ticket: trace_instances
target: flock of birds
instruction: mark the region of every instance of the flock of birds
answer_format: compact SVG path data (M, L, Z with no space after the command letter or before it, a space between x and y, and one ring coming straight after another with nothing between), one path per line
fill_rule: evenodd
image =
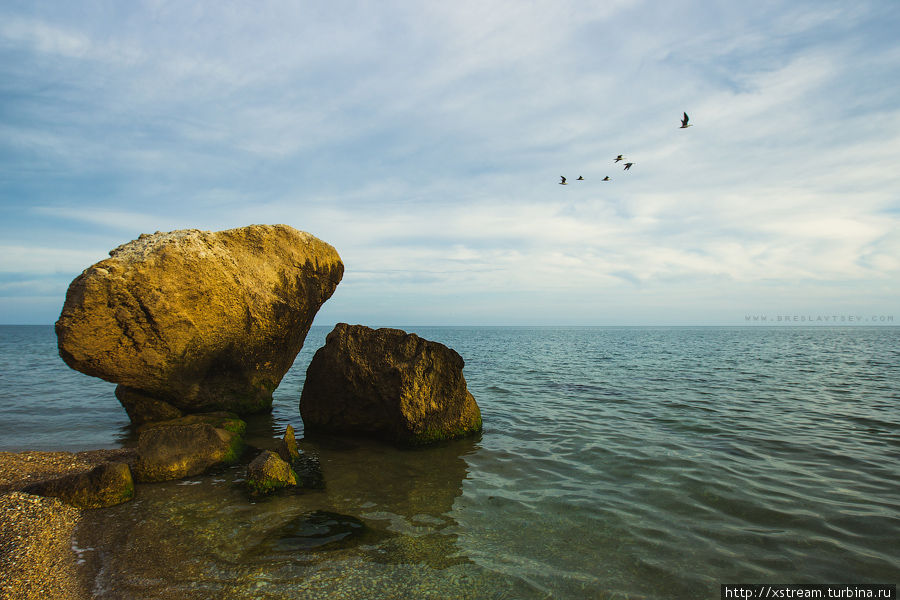
M685 129L693 125L688 123L689 119L688 113L684 112L683 115L680 128ZM636 163L632 162L624 162L624 171L628 171ZM625 160L622 154L618 154L614 161L616 163ZM567 185L567 180L565 176L560 176L561 178L560 185ZM600 181L610 181L610 177L607 175ZM579 176L575 181L584 181L584 176Z

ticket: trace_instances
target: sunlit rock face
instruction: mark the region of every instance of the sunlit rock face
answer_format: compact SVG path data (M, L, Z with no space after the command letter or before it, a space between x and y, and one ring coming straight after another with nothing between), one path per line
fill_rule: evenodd
M111 251L110 257L91 266L71 283L56 329L60 356L73 369L119 384L117 394L134 422L172 418L179 414L227 410L243 415L271 408L272 393L299 353L317 310L332 295L345 269L335 248L311 235L285 225L253 225L219 232L184 230L142 236Z
M482 426L481 414L473 396L469 393L462 372L465 363L460 355L446 346L397 329L377 329L340 323L327 337L325 346L318 350L310 363L300 402L300 409L306 431L319 431L339 433L362 433L406 445L416 445L465 436L480 431Z

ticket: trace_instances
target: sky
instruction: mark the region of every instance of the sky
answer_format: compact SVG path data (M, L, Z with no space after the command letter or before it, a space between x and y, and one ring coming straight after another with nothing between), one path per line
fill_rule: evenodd
M219 230L259 223L285 223L334 245L345 264L344 280L316 317L316 324L419 325L741 325L782 319L862 318L866 324L900 323L900 1L581 1L209 1L53 2L5 0L0 6L0 324L51 324L58 318L69 283L84 269L139 234L188 228ZM612 161L618 153L634 164L628 172ZM685 110L693 127L678 127Z

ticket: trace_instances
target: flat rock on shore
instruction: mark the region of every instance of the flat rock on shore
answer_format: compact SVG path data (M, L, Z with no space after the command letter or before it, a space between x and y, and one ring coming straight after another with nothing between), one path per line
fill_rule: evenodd
M37 496L18 491L21 487L54 479L67 474L85 473L99 465L111 461L127 461L133 459L133 450L99 450L76 453L64 452L0 452L0 598L14 600L87 600L90 596L86 583L79 577L76 566L77 557L72 544L73 533L81 518L82 510L72 507L57 499Z
M65 475L90 472L93 468L107 462L133 462L137 456L133 449L103 449L75 453L69 452L51 452L35 451L13 452L0 452L0 493L12 491L20 491L29 484L41 483Z

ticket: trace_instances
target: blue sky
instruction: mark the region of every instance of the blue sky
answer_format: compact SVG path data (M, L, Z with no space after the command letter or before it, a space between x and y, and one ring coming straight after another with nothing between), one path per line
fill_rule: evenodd
M113 248L146 232L191 228L217 230L257 223L286 223L335 245L346 265L345 278L317 318L318 325L344 321L374 325L556 325L743 324L746 315L885 315L900 318L900 2L551 1L365 2L6 2L0 14L0 323L54 323L70 280ZM611 160L620 152L636 164L627 174ZM690 113L693 128L678 129L682 110Z

